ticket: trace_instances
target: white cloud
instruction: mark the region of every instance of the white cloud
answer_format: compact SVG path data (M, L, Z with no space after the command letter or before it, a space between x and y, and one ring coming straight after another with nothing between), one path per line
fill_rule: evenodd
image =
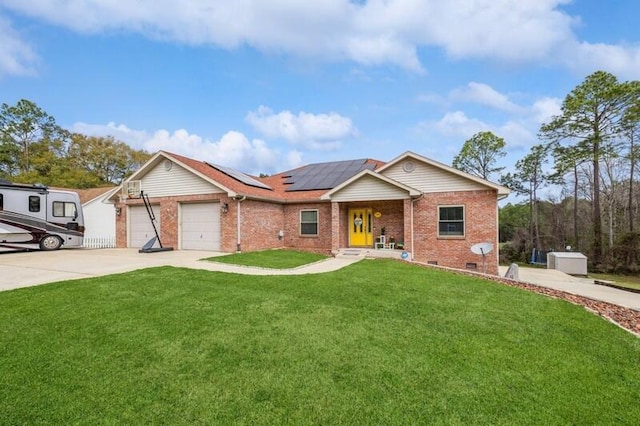
M554 116L560 115L561 113L562 100L556 98L552 98L546 97L536 101L531 108L531 115L537 124L541 124L549 122L552 118Z
M162 129L151 133L141 130L131 129L122 124L109 123L105 125L81 123L77 123L72 126L72 131L94 136L112 136L116 139L124 142L136 149L144 149L152 153L162 150L186 156L198 160L207 161L234 168L252 174L271 173L301 165L302 155L299 151L290 151L283 156L279 151L268 146L265 141L258 139L249 140L244 134L236 131L230 131L225 134L217 141L212 141L182 129L172 132Z
M486 131L490 129L490 126L480 120L468 118L463 111L456 111L445 114L440 120L433 122L426 122L421 124L421 127L432 128L436 130L440 133L447 136L461 136L466 140L475 134L481 131Z
M466 138L480 131L490 130L504 138L510 137L514 146L523 146L533 143L541 125L551 120L552 117L561 113L562 99L546 97L535 100L531 105L520 105L511 101L508 96L497 91L486 84L471 82L467 86L453 90L445 100L440 100L441 104L446 106L457 101L472 102L506 112L510 115L506 122L489 124L479 119L468 117L465 112L459 110L447 113L437 122L422 122L419 127L426 127L436 130L441 134L449 136L458 135ZM435 97L428 97L423 95L421 99L434 102L439 99ZM495 114L483 114L487 117L495 117Z
M112 136L117 140L125 142L136 150L145 149L145 144L149 139L148 133L144 131L131 129L122 124L119 125L113 122L110 122L105 125L99 124L93 124L78 122L73 124L71 131L91 136Z
M566 47L570 52L563 56L567 67L577 72L588 74L603 69L624 79L640 79L640 45L630 46L625 46L601 44L594 44L583 42L575 42Z
M590 44L579 40L573 28L580 20L559 8L571 0L371 0L364 2L349 0L298 1L282 0L263 1L259 0L212 1L198 0L140 0L133 2L118 0L3 0L4 8L85 33L97 33L119 31L140 33L150 38L195 45L213 45L229 49L247 45L263 51L290 54L321 60L350 60L367 65L391 64L415 71L423 71L418 54L418 49L434 47L441 49L453 59L480 58L512 63L537 64L560 64L578 70L606 69L622 75L638 76L640 49L636 46Z
M293 168L300 166L303 164L303 155L300 151L294 150L290 151L287 155L287 162L290 167Z
M501 124L490 124L476 118L471 118L461 111L456 111L445 114L441 119L434 121L426 121L419 124L418 128L420 132L427 133L433 133L457 140L461 147L463 142L469 139L478 132L486 131L490 131L499 137L503 138L507 144L507 149L517 149L530 146L536 142L536 134L528 123L514 119Z
M573 19L556 8L567 0L517 0L507 1L481 0L471 2L467 0L451 0L446 2L436 1L428 2L422 11L422 17L427 19L422 39L426 43L441 45L453 58L465 58L474 57L499 59L509 62L530 62L546 58L555 48L573 37L571 30Z
M156 131L145 144L145 148L152 152L163 150L180 154L196 159L210 162L234 168L251 173L274 172L279 160L279 154L268 147L264 141L258 139L250 140L242 133L235 131L230 131L223 135L219 141L210 141L194 134L189 134L184 128L171 133L165 130Z
M264 136L273 139L283 139L293 144L299 145L318 150L331 150L339 148L341 139L353 136L357 133L350 119L336 113L320 114L312 114L300 111L296 116L289 111L283 111L276 114L270 109L264 106L260 106L257 111L249 112L246 117L246 121Z
M524 122L514 120L510 120L498 127L498 128L493 132L506 140L508 150L523 148L527 148L533 145L537 142L537 128L533 129Z
M33 50L12 27L10 22L1 16L0 17L0 78L4 75L34 75L36 72L36 68L39 58Z
M382 34L375 36L368 35L351 37L346 40L346 46L347 56L351 59L359 63L366 65L379 65L387 63L399 64L410 70L422 73L424 70L416 54L416 46L386 34Z
M520 112L521 108L509 100L508 96L500 93L488 85L482 83L470 82L466 87L456 89L450 94L450 98L455 101L465 101L472 102L509 112Z

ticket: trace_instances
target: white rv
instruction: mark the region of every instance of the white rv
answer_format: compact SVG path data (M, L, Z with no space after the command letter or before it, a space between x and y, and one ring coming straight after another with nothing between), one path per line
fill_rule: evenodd
M84 219L78 194L74 192L50 189L43 185L14 184L0 179L0 248L11 249L24 249L39 248L43 250L55 250L61 247L79 247L83 245L84 225Z

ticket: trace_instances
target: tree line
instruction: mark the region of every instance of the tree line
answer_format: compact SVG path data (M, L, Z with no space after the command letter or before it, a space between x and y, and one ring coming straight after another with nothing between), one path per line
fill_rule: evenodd
M580 251L588 256L591 269L628 273L640 273L640 239L638 171L640 127L640 81L620 81L612 74L602 71L598 71L588 76L565 97L559 114L541 126L538 135L539 141L524 157L517 161L513 172L500 175L498 181L528 200L517 204L509 203L500 209L500 231L501 253L504 261L528 261L532 250ZM497 160L505 155L505 141L490 132L482 132L467 141L452 163L454 167L487 179L504 169L496 166ZM539 196L544 188L548 188L545 197Z
M12 105L3 103L0 109L0 178L17 183L40 183L50 186L81 189L119 184L152 156L144 150L136 150L110 136L103 137L89 136L68 131L57 124L55 118L31 101L23 99Z

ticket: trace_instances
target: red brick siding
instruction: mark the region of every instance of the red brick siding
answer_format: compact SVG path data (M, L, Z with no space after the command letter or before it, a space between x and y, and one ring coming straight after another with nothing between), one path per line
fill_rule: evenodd
M402 200L395 200L393 201L375 202L370 204L373 214L373 230L374 238L380 235L383 227L385 228L385 235L388 241L392 236L396 242L404 241L404 231L405 227L404 218L404 209ZM374 217L376 212L382 213L379 218ZM410 226L408 222L406 226Z
M116 202L116 248L123 248L127 247L127 229L126 225L127 221L127 213L126 204L123 202ZM121 212L118 214L117 212Z
M333 253L337 253L340 247L340 204L336 202L332 202L331 205L331 249Z
M438 265L455 268L464 269L467 263L476 263L479 272L482 268L482 256L474 254L470 251L472 245L482 242L490 242L497 246L497 215L496 193L492 191L470 191L460 192L425 194L423 198L416 202L414 208L414 236L415 240L413 250L414 260L421 262L437 262ZM465 236L461 238L439 238L437 234L438 228L438 206L463 205L465 209ZM486 258L487 273L498 274L497 247Z
M331 203L326 202L324 203L307 203L284 205L284 243L285 247L300 249L318 252L329 252L332 248L332 210ZM300 235L300 210L318 210L318 236L304 236Z
M253 251L265 249L288 247L329 253L331 249L331 203L312 203L285 205L251 200L238 201L221 194L205 195L150 198L151 204L160 204L161 238L163 245L178 248L179 236L179 221L178 217L179 203L204 201L218 201L228 204L228 213L221 213L221 252L235 252L237 248L237 225L238 203L240 204L241 251ZM319 235L314 237L301 236L299 232L300 226L300 213L301 209L317 209L319 213ZM116 218L116 247L127 247L126 222L126 205L142 205L142 199L131 199L117 205L122 208L121 215ZM279 230L284 230L284 239L278 239Z
M241 249L247 251L286 247L321 252L327 252L348 246L349 237L348 212L349 208L372 208L372 213L381 212L381 217L373 217L374 236L378 236L383 225L387 236L393 236L397 242L404 240L406 250L412 252L416 261L428 263L434 261L443 266L464 269L467 263L476 263L479 271L482 267L482 256L471 253L470 246L484 241L497 245L497 211L496 194L493 190L426 194L413 203L414 242L411 241L411 200L404 200L352 203L321 203L279 204L249 200L241 201ZM165 246L178 247L178 212L180 202L217 201L229 204L228 213L221 213L221 250L225 252L235 252L237 247L237 211L238 201L221 194L152 198L151 203L160 204L161 228L161 238ZM438 206L463 205L465 209L465 238L437 238ZM318 236L300 236L300 212L304 209L317 209L319 214ZM122 213L116 219L116 247L126 247L126 212L125 203L118 203ZM487 272L497 274L497 248L486 257ZM142 200L127 200L126 204L142 204ZM279 230L284 230L284 239L278 239Z
M404 250L411 252L412 250L412 234L411 229L412 223L411 218L412 220L411 212L412 204L412 200L408 199L404 201L404 225L405 223L404 232Z
M220 219L220 250L223 252L232 253L237 250L237 200L231 199L225 196L221 199L221 203L227 203L227 213L221 212Z
M338 248L344 248L349 247L349 232L348 227L351 226L347 223L350 222L348 215L348 211L351 205L348 204L340 204L338 211L338 220L337 224L338 238Z
M283 206L279 204L250 200L240 201L241 219L241 250L244 252L284 247L284 240L278 239L278 232L284 228ZM237 212L237 200L232 201L234 212ZM235 239L237 223L235 223L233 233L235 243ZM233 251L237 250L234 245Z

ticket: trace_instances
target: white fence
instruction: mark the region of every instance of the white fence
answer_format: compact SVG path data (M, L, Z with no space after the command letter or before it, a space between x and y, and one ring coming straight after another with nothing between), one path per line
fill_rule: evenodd
M83 245L84 248L116 248L115 237L94 237L92 238L84 238Z

